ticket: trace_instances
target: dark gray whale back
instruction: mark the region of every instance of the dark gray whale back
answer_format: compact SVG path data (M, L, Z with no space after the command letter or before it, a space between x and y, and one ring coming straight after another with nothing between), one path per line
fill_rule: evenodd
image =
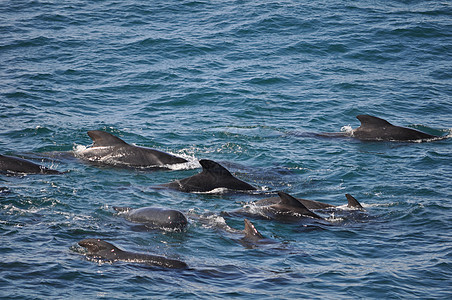
M361 140L371 140L394 141L408 141L427 140L436 138L440 138L438 136L434 136L414 129L397 126L393 125L387 121L383 119L376 117L368 115L358 115L357 118L361 123L361 126L353 130L352 136Z
M119 138L107 132L96 130L92 131L88 131L88 134L93 141L93 146L82 151L79 154L81 158L91 161L109 165L135 167L164 167L168 165L188 162L184 159L155 149L131 145Z
M312 211L311 210L336 208L337 206L316 201L297 198L283 192L278 192L278 197L273 197L260 200L254 203L254 207L252 209L248 208L243 208L233 212L233 214L244 215L255 215L257 214L266 218L284 221L297 221L304 217L310 217L318 219L322 218ZM364 210L360 203L355 198L349 194L345 194L348 201L347 207L359 210Z
M47 168L24 159L20 158L3 155L0 155L0 171L13 173L28 174L61 174L61 172Z
M182 229L187 226L188 222L186 216L181 212L176 210L160 208L156 207L146 207L135 209L126 208L122 207L114 207L115 210L121 212L126 212L126 219L132 222L141 223L149 227L165 228L174 229Z
M276 211L276 215L280 215L284 218L287 213L291 214L295 214L299 216L306 216L318 219L322 219L321 217L307 208L304 204L294 197L286 193L279 191L278 195L280 198L280 202L276 204L269 206Z
M122 261L142 263L157 266L168 268L187 268L186 263L177 260L169 259L164 257L146 254L134 253L122 250L112 244L107 242L100 239L85 239L77 243L88 250L87 256L94 258L102 259L110 261Z
M208 192L218 188L225 188L229 190L243 191L252 190L256 190L256 188L245 182L236 178L224 167L213 161L204 159L199 161L203 169L202 172L193 176L162 185L163 186L185 192Z

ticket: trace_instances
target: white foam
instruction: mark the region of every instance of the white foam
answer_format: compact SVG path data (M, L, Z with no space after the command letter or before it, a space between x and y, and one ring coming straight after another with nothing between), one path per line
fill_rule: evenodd
M342 132L351 133L349 134L353 133L353 128L349 125L345 125L347 126L342 126L340 130Z
M344 220L344 218L338 217L337 218L334 214L334 211L327 219L328 221L333 222L340 222Z
M169 153L170 154L179 157L183 158L188 161L187 162L176 164L172 164L164 165L164 167L169 169L172 170L178 171L179 170L187 170L200 168L201 166L198 160L193 156L191 156L184 154L183 155L179 154Z
M220 194L227 193L228 189L223 187L218 187L220 188L216 188L212 190L205 192L194 192L192 193L203 194Z

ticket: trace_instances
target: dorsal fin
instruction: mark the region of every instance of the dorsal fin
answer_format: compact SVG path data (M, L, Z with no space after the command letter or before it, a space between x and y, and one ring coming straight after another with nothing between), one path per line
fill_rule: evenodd
M211 160L203 159L198 161L201 165L203 169L203 172L207 172L212 173L216 175L227 176L232 176L232 174L225 168L219 164Z
M114 205L113 209L118 212L128 212L132 209L129 207L115 207Z
M354 197L349 194L345 194L346 197L348 201L348 203L347 207L352 208L361 209L359 210L364 210L364 209L360 203Z
M285 204L291 206L303 208L307 209L299 200L292 196L288 194L281 191L279 191L278 194L281 199L281 202L279 203Z
M244 219L245 226L244 230L245 234L245 237L257 238L262 239L264 238L260 233L248 219Z
M374 116L366 115L358 115L357 118L361 123L361 126L364 127L375 127L394 126L394 125L385 120Z
M310 210L296 198L288 194L281 191L279 191L278 194L281 199L281 200L280 204L284 204L288 206L296 207L302 211L301 214L304 215L312 216L312 217L321 219L322 218Z
M128 144L121 139L109 133L102 131L98 130L94 130L92 131L88 131L88 134L93 141L94 142L93 146L95 147L110 146L122 145L126 145Z

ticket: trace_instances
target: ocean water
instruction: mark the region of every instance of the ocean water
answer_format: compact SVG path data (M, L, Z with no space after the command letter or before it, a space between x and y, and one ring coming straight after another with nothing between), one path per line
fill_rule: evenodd
M194 299L207 298L355 299L359 298L400 299L449 299L452 295L452 139L423 143L365 142L349 139L318 138L311 134L359 127L358 114L371 114L400 125L443 136L452 134L452 4L447 1L158 1L44 1L16 0L0 2L0 153L19 156L66 173L59 175L0 176L0 295L1 299L172 298ZM242 244L243 217L227 214L281 190L298 197L340 205L346 204L345 193L353 194L365 207L365 213L342 210L322 214L326 221L305 220L296 225L255 218L249 219L271 243L248 245ZM133 144L154 148L188 158L192 162L183 169L152 171L93 166L78 159L73 153L91 144L87 130L106 130ZM197 160L204 158L218 161L239 178L258 187L258 193L187 194L153 187L200 172ZM101 238L129 251L161 255L186 262L189 270L169 270L126 262L105 263L87 260L77 242L86 238ZM114 211L112 206L158 206L182 210L191 222L185 231L138 230Z

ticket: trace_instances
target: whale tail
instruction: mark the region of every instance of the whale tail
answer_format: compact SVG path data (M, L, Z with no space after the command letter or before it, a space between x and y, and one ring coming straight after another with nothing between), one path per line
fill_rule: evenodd
M111 134L104 131L96 130L86 132L93 141L93 146L96 147L114 146L121 145L129 145L121 139Z
M345 194L346 197L348 201L348 203L347 207L352 208L358 209L360 210L364 210L364 209L360 203L354 197L349 194Z
M299 213L303 215L304 215L319 219L323 219L321 217L310 210L296 198L288 194L281 191L279 191L278 194L281 199L280 205L281 204L283 204L297 208Z

